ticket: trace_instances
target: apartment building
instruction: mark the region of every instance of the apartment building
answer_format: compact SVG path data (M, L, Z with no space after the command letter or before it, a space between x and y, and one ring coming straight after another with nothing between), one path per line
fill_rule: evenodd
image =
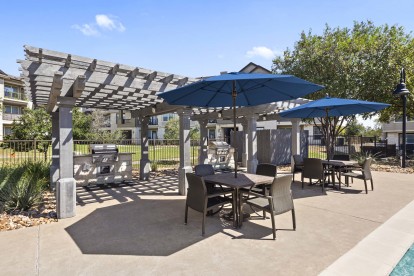
M402 118L399 118L387 123L382 124L383 139L387 139L387 144L395 144L401 150L402 138ZM414 118L407 118L406 131L407 154L414 154Z
M4 72L0 69L0 103L1 107L0 112L0 140L3 140L6 136L11 134L11 127L14 120L19 120L25 108L31 108L31 104L25 95L24 90L24 84L21 78L9 75Z

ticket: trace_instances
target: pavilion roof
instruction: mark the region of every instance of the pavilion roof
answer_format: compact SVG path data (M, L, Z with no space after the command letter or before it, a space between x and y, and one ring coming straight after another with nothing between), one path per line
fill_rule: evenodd
M22 74L28 96L35 106L46 106L49 112L56 110L57 97L61 96L77 98L75 105L79 107L105 109L138 111L145 115L157 114L171 112L184 107L167 105L157 94L166 91L197 81L198 79L148 69L110 62L60 52L24 45L25 60L18 60L21 66ZM237 113L241 115L253 112L257 114L275 113L305 103L307 99L297 99L253 107L244 107ZM210 109L193 107L192 112L194 116L208 116L217 117L217 111L225 115L231 112L225 108L218 108Z

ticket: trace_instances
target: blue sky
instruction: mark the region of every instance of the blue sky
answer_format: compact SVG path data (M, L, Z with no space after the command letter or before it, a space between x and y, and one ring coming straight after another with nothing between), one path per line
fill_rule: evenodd
M192 77L215 75L223 71L238 71L251 61L270 69L272 64L272 58L287 48L292 48L302 32L311 30L316 34L321 33L327 23L332 27L351 27L354 21L372 20L376 25L386 24L403 26L408 33L414 31L414 20L410 13L414 10L414 0L377 0L355 1L315 0L311 1L231 0L161 0L111 1L101 0L43 1L16 0L2 2L0 57L0 69L15 76L19 75L17 59L24 59L23 44L134 66ZM362 122L368 126L374 126L373 122L369 120Z
M376 25L387 24L404 26L407 32L414 31L414 20L410 14L414 9L414 1L403 0L397 1L327 1L268 1L264 0L252 1L215 1L180 0L104 1L36 1L20 0L3 2L0 29L2 40L0 44L0 69L12 75L19 75L17 59L24 59L23 45L27 44L48 49L156 70L193 77L219 74L220 71L237 71L251 61L270 69L273 55L282 53L287 47L292 48L303 30L312 29L313 33L321 33L326 23L333 27L351 27L354 21L372 20Z

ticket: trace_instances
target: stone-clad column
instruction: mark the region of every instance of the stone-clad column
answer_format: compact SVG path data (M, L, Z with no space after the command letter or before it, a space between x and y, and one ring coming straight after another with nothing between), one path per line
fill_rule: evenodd
M61 219L75 216L76 198L76 182L73 176L73 135L72 110L76 102L76 98L68 97L58 97L57 101L59 116L58 115L59 127L59 159L60 157L59 167L60 177L57 183L56 188L57 216Z
M190 133L190 117L191 111L187 110L183 110L178 112L179 116L179 124L180 132L179 130L180 153L179 179L179 195L186 195L188 185L186 177L186 172L192 172L191 161L191 156Z
M251 115L247 117L248 141L249 143L248 150L247 171L249 173L255 173L258 162L257 157L257 135L256 131L257 125L257 120L258 116L256 115Z
M207 164L208 162L208 132L207 125L208 121L207 119L203 119L198 121L200 126L200 146L198 163L201 164Z
M52 128L52 140L51 144L52 152L52 160L50 168L50 189L55 190L57 182L58 181L60 176L59 167L60 166L59 161L59 112L52 112L51 114Z
M248 136L248 129L247 122L245 119L242 123L243 131L243 143L242 160L242 167L247 167L248 153L248 141L249 143Z
M292 129L291 138L292 136L291 142L292 140L291 149L291 167L293 171L294 164L293 155L300 155L300 119L292 119L291 121L292 125Z
M149 151L149 146L148 131L149 117L143 117L141 116L138 118L141 126L141 132L140 130L141 138L141 149L140 170L140 180L148 180L149 178L150 171L151 167L150 168Z

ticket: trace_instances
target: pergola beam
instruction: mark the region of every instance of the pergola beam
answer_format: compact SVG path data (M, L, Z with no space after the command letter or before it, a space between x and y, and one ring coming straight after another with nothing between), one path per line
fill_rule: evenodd
M63 73L59 71L58 71L54 73L54 75L51 90L48 101L47 108L46 108L49 113L53 112L56 106L58 96L59 98L61 91L61 90L63 86L63 78L62 80Z

